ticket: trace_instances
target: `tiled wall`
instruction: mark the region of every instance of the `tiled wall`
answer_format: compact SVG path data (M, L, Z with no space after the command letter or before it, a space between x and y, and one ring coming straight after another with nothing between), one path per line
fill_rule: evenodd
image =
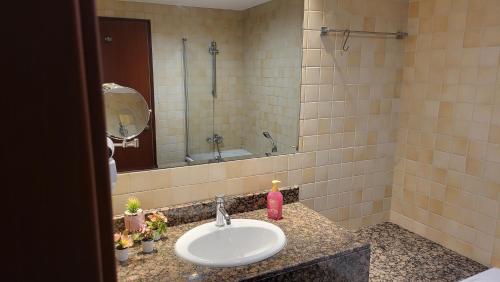
M499 219L500 189L500 82L499 78L500 30L500 0L422 0L409 2L408 27L410 37L406 40L403 88L401 98L401 117L394 177L391 220L449 248L485 264L500 265L500 223Z
M244 29L245 91L246 97L244 111L245 121L243 136L244 147L250 151L260 153L271 152L271 142L263 136L263 131L268 131L278 144L278 152L283 153L294 152L297 145L299 103L301 76L301 70L303 10L304 0L274 0L267 3L249 9L244 12Z
M500 73L500 2L496 0L409 0L305 0L299 154L135 173L121 174L113 198L114 214L121 213L127 197L136 194L147 208L151 208L209 198L218 193L234 194L268 189L272 178L281 179L285 185L299 184L301 201L335 221L351 228L387 220L389 211L391 220L438 243L485 264L500 265ZM411 35L404 41L385 39L351 37L348 52L340 51L342 36L320 37L319 30L322 25L382 31L407 30Z
M212 135L212 121L214 117L217 124L216 132L224 137L225 148L241 148L242 141L241 130L242 115L241 104L243 92L242 81L243 77L242 12L234 11L138 3L113 0L97 0L97 13L101 16L147 19L151 22L154 89L155 103L157 156L160 167L183 161L185 156L185 103L183 83L182 38L186 38L189 96L190 153L206 152L212 150L212 145L206 142L206 138ZM217 42L220 53L217 57L218 67L218 96L214 113L213 109L211 92L212 86L212 63L208 48L212 39Z
M242 19L242 13L235 11L195 8L178 7L164 17L183 15L181 23L182 27L175 27L179 32L170 32L165 40L176 40L180 31L186 39L187 53L188 94L189 110L188 116L189 132L189 154L204 153L213 151L213 145L205 140L216 133L224 137L224 149L242 148L242 133L241 124L244 119L242 112L243 88L244 77L243 70L243 40L244 34L241 33ZM212 97L212 58L208 51L209 46L211 41L216 41L219 52L216 58L217 70L217 99ZM169 57L174 56L181 58L181 53L166 55Z
M303 56L299 150L298 154L206 165L121 174L113 199L114 214L122 213L127 197L137 195L143 202L145 209L209 198L218 193L233 194L270 189L269 183L274 178L282 180L284 185L301 185L300 194L302 202L333 220L351 228L387 220L390 206L393 152L395 144L399 92L398 79L400 80L403 57L403 49L401 41L390 39L351 38L351 52L345 53L339 50L341 37L330 35L322 40L319 31L322 24L381 30L397 30L405 28L407 5L406 1L394 0L378 1L378 5L371 5L372 1L340 1L306 0L304 17Z
M212 198L219 194L233 195L261 191L269 188L272 179L281 179L286 186L288 178L294 183L299 183L303 182L302 173L302 168L309 168L313 163L312 156L301 155L289 156L280 156L201 165L119 174L116 188L113 194L113 214L119 214L123 212L126 201L132 195L137 197L141 200L143 207L148 209L184 203ZM309 177L305 181L310 182L314 180ZM288 171L289 167L294 168L293 172Z
M221 146L223 150L243 148L255 154L270 152L271 144L261 133L268 130L279 143L279 153L294 152L297 144L300 82L303 0L276 0L242 11L221 10L128 2L113 0L98 0L98 14L104 16L149 19L152 27L153 70L155 97L157 150L159 167L182 165L186 154L185 100L183 82L182 38L186 38L188 99L189 109L188 119L189 129L189 155L214 151L213 145L205 140L214 133L223 136L224 141ZM212 98L212 62L208 47L211 41L216 41L219 51L217 58L217 99Z
M301 126L302 152L316 152L315 183L302 185L301 196L303 201L333 220L337 221L350 228L380 222L388 219L390 207L392 173L398 115L398 101L402 71L403 49L403 42L395 39L351 36L348 43L349 52L341 51L343 35L331 34L320 38L320 27L324 25L333 28L350 28L356 30L385 31L405 30L406 26L407 1L395 0L371 1L335 1L309 0L305 12L304 53L302 83L303 87Z

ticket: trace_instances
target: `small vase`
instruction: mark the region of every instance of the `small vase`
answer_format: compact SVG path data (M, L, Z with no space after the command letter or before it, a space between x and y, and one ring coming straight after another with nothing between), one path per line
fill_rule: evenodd
M154 230L153 236L153 240L155 241L159 241L161 239L161 235L159 231L158 230Z
M140 208L136 214L132 214L125 210L124 217L125 228L131 232L139 231L141 229L145 222L145 217L144 213L142 209L141 210Z
M142 246L144 254L145 253L149 253L153 252L154 248L154 240L149 240L147 241L142 241Z
M130 249L127 248L123 249L116 249L115 251L115 255L118 261L123 262L127 260L128 260L129 250Z

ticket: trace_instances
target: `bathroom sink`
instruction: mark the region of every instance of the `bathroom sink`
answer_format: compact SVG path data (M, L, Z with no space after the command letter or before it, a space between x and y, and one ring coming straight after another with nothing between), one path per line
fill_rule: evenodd
M263 221L248 219L232 219L231 224L223 227L217 227L214 222L207 223L196 227L183 234L177 241L175 245L175 251L176 255L187 261L199 265L215 267L229 267L245 265L260 261L270 257L282 250L286 244L286 237L282 230L276 225Z

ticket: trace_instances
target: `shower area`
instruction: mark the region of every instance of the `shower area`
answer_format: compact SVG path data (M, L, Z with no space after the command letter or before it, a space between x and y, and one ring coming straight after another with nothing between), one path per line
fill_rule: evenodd
M189 42L187 38L183 38L183 84L185 107L185 125L186 131L185 150L186 154L185 161L189 163L219 162L229 158L247 157L259 153L250 151L247 147L242 136L243 124L245 120L242 101L243 95L242 78L243 74L241 53L236 52L238 47L236 40L233 44L223 44L228 49L220 50L217 41L213 40L204 46Z
M198 8L176 7L170 17L162 19L161 29L156 29L158 46L165 46L153 51L155 75L156 121L158 132L156 141L159 167L168 167L181 165L214 162L253 157L291 153L297 151L299 122L302 44L303 0L274 0L242 11Z

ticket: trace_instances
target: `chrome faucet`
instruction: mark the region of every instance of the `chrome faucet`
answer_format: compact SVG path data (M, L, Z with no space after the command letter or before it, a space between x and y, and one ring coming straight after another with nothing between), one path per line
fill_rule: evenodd
M218 227L222 227L226 225L231 225L231 219L224 206L224 195L217 195L216 198L216 226Z

